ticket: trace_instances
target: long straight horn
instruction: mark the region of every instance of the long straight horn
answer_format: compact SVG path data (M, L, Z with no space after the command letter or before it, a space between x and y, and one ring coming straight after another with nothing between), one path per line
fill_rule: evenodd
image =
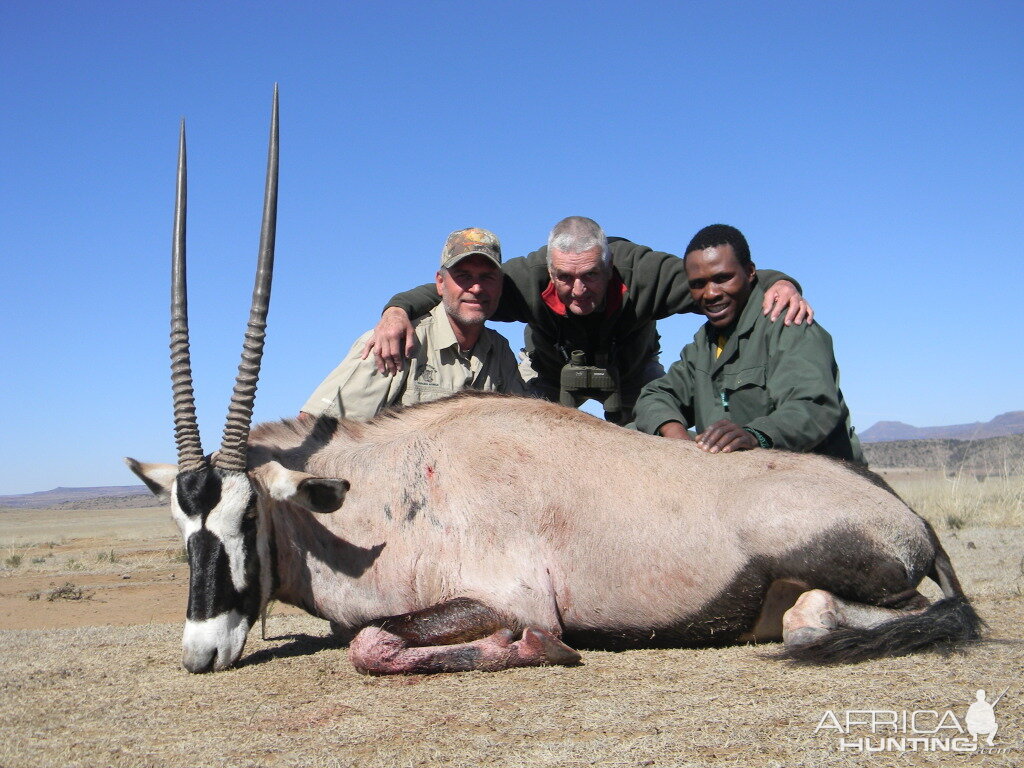
M226 470L244 472L246 468L246 450L265 337L266 319L269 307L276 232L278 172L278 90L275 84L273 103L265 194L257 270L250 313L239 370L231 399L220 452L216 460L217 466Z
M171 329L170 342L175 431L178 454L179 471L183 472L198 469L204 462L196 414L190 360L187 310L186 259L187 163L184 119L181 120L172 247L171 304Z

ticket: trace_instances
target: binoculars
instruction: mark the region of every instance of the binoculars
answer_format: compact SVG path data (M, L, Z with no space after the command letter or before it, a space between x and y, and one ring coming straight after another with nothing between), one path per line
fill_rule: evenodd
M622 410L622 404L617 371L608 367L608 354L595 354L595 365L587 365L585 353L576 349L570 356L570 361L560 371L560 403L568 407L577 408L590 398L602 403L607 417L616 417Z

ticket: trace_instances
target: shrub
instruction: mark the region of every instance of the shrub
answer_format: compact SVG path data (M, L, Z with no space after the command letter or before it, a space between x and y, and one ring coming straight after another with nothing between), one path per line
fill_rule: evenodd
M65 584L50 591L47 596L47 600L51 602L59 600L79 600L91 598L92 594L85 591L71 582L65 582Z

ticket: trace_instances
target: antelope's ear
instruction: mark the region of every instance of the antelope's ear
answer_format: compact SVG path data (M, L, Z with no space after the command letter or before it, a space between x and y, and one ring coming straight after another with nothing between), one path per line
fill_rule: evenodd
M260 471L262 481L270 496L276 500L294 503L314 513L332 513L341 507L350 484L347 480L318 477L297 471L286 469L276 462L269 462Z
M349 481L341 479L333 479L313 477L309 477L300 481L297 493L292 501L313 512L322 513L329 513L338 510L342 505L346 494L350 487Z
M154 495L165 501L169 498L172 485L178 473L178 465L155 463L142 463L132 458L125 457L124 461L134 474L142 480Z

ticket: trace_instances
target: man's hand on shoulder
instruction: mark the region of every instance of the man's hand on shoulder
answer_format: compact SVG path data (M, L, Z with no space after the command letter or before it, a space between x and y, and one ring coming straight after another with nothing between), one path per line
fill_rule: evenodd
M388 307L365 344L360 357L365 360L372 351L374 355L378 372L389 375L394 375L403 370L405 359L411 356L415 347L415 337L412 324L405 311L397 307Z
M810 305L799 293L793 283L787 280L779 280L765 290L764 299L762 309L764 315L769 315L772 322L776 321L785 309L784 325L788 326L794 324L799 325L806 321L808 325L812 324L814 315L813 309Z
M747 450L759 447L758 439L742 427L724 418L712 425L697 437L696 442L697 446L708 453L727 453L742 450Z
M665 437L673 439L692 440L686 428L679 421L670 421L661 425L657 431L659 435Z

